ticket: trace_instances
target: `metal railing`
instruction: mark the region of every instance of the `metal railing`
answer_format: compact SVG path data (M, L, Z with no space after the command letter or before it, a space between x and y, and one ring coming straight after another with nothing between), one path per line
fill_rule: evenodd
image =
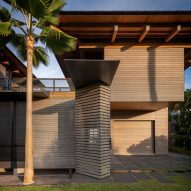
M44 91L48 92L52 91L59 92L67 92L74 91L74 87L72 82L70 78L34 78L33 81L33 91ZM6 77L0 77L0 91L11 91L22 92L26 91L26 83L27 85L26 77L20 78L14 78L10 79Z

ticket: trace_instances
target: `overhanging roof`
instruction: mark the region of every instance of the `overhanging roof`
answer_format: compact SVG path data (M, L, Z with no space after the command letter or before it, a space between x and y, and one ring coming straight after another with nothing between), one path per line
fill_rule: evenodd
M4 48L0 50L0 52L4 53L3 54L3 58L6 59L3 61L6 61L10 63L11 64L7 66L7 65L4 66L9 67L11 68L8 68L12 71L18 70L20 72L18 73L14 73L16 74L20 77L25 77L27 72L27 69L25 65L13 54L9 48L5 47Z
M74 59L65 59L64 62L66 66L67 70L69 74L75 87L75 89L80 89L91 85L98 84L103 84L108 85L110 86L118 66L119 62L120 61L114 60L92 60Z
M179 41L191 42L191 11L64 11L61 13L59 27L64 31L76 37L83 42L88 39L94 40L97 39L107 40L111 41L112 36L114 32L114 27L118 25L118 30L116 36L116 40L125 39L137 41L138 43L139 39L144 32L146 26L151 27L149 31L146 35L143 40L146 41L155 39L156 40L167 41L170 34L172 38L168 41Z
M2 58L3 56L4 61L6 61L10 63L10 65L6 65L4 66L9 68L9 70L14 71L18 70L20 72L16 73L12 73L14 74L14 77L26 77L27 75L27 68L16 56L8 47L3 47L5 48L0 49L0 53L2 53ZM37 78L36 77L33 73L33 78Z

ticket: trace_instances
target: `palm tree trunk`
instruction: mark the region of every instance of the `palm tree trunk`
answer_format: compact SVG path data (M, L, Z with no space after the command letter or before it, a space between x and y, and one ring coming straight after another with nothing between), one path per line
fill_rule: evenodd
M33 159L33 143L32 138L33 140L32 131L32 103L33 77L32 72L33 60L33 56L34 38L30 35L26 37L27 58L27 86L26 113L26 126L25 145L25 165L24 176L24 180L23 184L26 185L34 183L34 178Z

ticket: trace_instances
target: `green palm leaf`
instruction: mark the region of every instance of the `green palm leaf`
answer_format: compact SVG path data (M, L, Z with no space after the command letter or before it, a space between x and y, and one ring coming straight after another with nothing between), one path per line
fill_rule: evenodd
M32 17L38 18L36 19L42 18L47 15L48 15L48 8L46 2L46 0L3 0L7 3L16 9L20 11L23 10L28 13L30 13L34 16Z
M46 67L48 64L48 57L47 50L44 48L40 46L36 46L34 47L33 58L33 66L37 69L40 64L44 64ZM14 46L17 51L17 53L22 61L26 61L27 57L27 52L25 43L25 39L22 37L25 35L20 35L22 34L15 36L12 37L11 42L12 46Z
M11 17L11 16L8 10L4 7L0 8L0 19L2 22L6 22L10 21Z
M68 35L56 27L52 26L48 26L50 27L44 27L40 35L40 38L42 42L46 42L47 47L52 50L55 54L62 54L64 52L73 51L76 47L76 38L72 37L73 36Z
M66 4L66 2L62 0L52 0L52 1L49 7L48 6L48 11L51 13L56 11L56 12L63 8Z
M9 22L0 22L0 35L3 36L8 36L11 32L11 23Z
M23 61L26 61L26 57L27 53L26 48L26 44L25 40L27 35L33 35L36 44L39 40L44 43L45 49L44 47L36 46L34 48L33 64L36 68L40 63L47 65L47 51L48 49L57 54L61 54L65 52L72 51L76 48L76 38L72 37L73 36L68 35L56 27L51 25L51 24L55 25L58 24L59 17L58 16L60 9L66 4L64 0L3 0L10 5L15 9L23 14L25 22L19 20L11 17L11 16L8 10L4 8L0 8L0 18L3 22L0 23L0 48L4 46L8 41L14 46L18 53L20 57ZM34 33L33 26L42 29L40 35ZM19 28L23 34L19 34L14 32L11 28L15 29L15 27ZM29 15L33 15L31 16L37 19L29 19ZM32 20L32 22L29 26L29 24ZM33 27L28 27L32 25Z
M33 63L33 66L36 68L38 68L40 64L41 63L45 65L46 67L48 64L48 57L47 50L44 48L40 46L35 46L37 47L34 47Z

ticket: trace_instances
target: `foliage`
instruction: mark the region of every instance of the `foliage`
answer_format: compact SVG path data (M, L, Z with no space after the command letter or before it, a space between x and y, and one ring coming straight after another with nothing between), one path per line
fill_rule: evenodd
M50 51L56 54L61 54L65 52L74 50L76 46L76 38L66 34L57 27L59 19L59 14L61 10L65 5L65 0L2 0L13 8L10 11L4 7L0 7L0 48L4 47L9 42L13 45L18 52L20 57L24 62L26 59L26 48L25 41L27 36L31 36L35 39L35 44L33 60L33 66L38 67L40 62L47 65L48 56L47 52Z
M189 91L188 89L185 91L184 102L179 103L170 108L170 119L175 122L175 131L176 135L175 138L175 142L176 146L183 147L181 148L191 149L191 88Z
M182 147L172 146L168 149L172 152L179 153L189 155L191 155L191 149L189 149Z

